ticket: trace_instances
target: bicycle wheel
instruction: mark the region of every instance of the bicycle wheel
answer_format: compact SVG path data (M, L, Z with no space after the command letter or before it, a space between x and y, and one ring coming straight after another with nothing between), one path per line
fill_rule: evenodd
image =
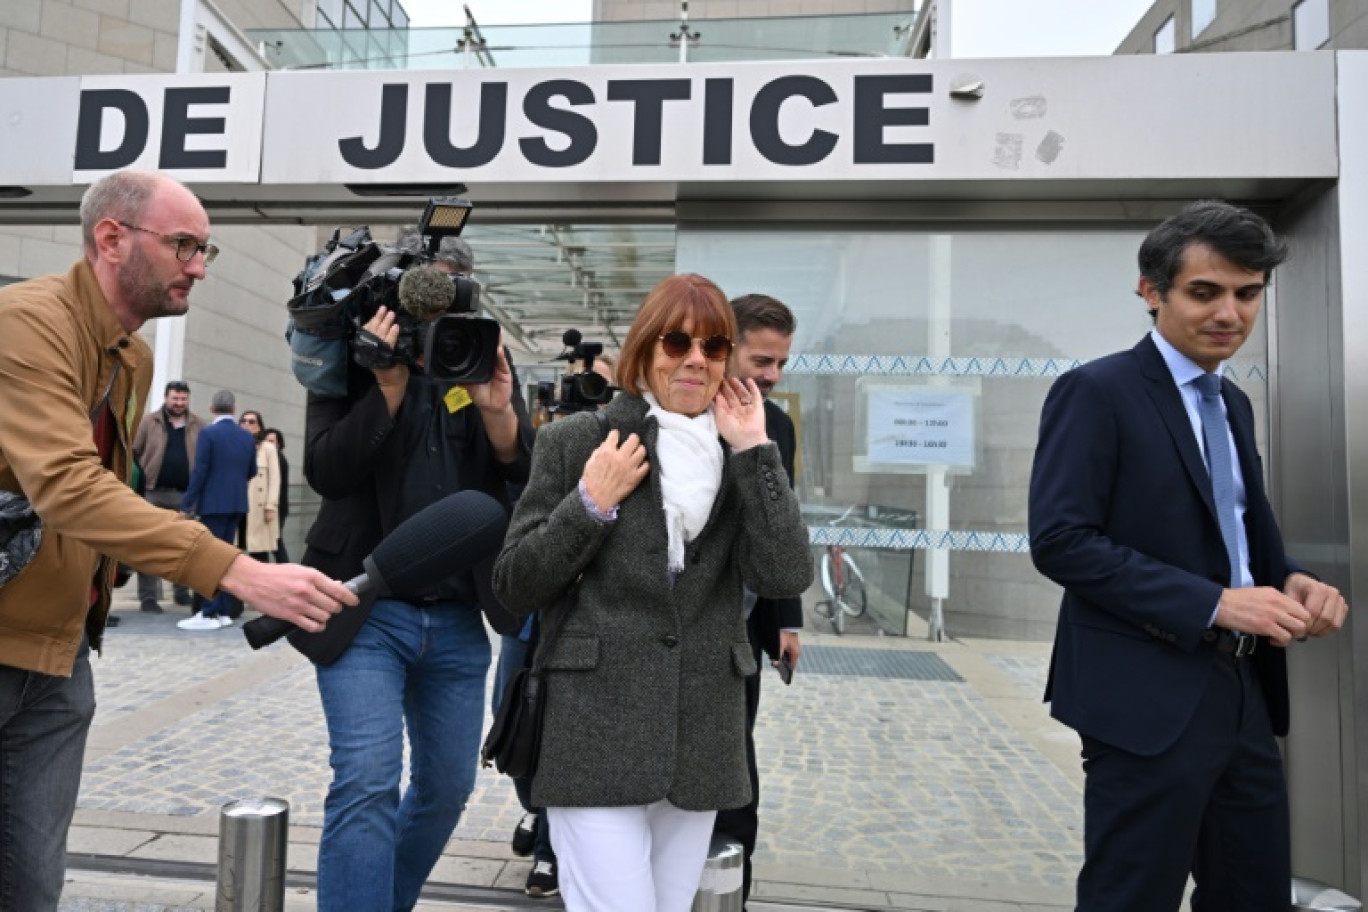
M844 581L834 599L841 609L841 613L854 617L861 617L867 611L867 594L862 574L847 552L842 554L846 572Z
M832 569L832 557L829 549L822 554L820 565L820 579L822 587L826 594L829 600L834 600L836 596L836 592L833 580Z

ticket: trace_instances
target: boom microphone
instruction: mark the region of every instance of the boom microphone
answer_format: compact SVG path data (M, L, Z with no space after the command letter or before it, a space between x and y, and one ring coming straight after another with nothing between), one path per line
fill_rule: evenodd
M405 271L400 279L397 293L400 304L406 312L418 319L427 319L447 312L455 301L456 287L449 274L436 266L425 264L414 266Z
M410 517L383 539L363 562L364 573L344 584L357 595L375 591L382 597L419 592L471 568L496 554L502 546L509 520L502 505L483 492L467 490L449 495ZM297 628L292 622L272 617L260 617L243 625L243 631L252 649L261 649Z

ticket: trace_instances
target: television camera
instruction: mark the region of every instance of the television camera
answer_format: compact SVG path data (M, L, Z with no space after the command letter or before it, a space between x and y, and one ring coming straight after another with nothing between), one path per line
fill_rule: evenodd
M579 331L572 328L563 333L562 340L565 350L551 360L568 362L572 365L578 362L583 366L579 372L568 372L560 378L558 391L555 381L542 381L538 383L536 393L536 409L539 413L544 408L549 415L566 414L583 411L594 411L611 400L618 388L611 386L606 378L593 370L594 359L603 353L603 344L584 342Z
M310 257L294 282L295 295L287 305L291 320L288 332L295 375L309 390L324 396L346 396L346 357L370 369L384 369L401 363L421 370L434 379L451 383L483 383L493 378L501 329L496 321L476 315L479 304L479 283L453 270L440 254L443 239L459 236L474 205L459 197L431 198L418 226L418 236L413 243L390 246L373 241L366 226L342 236L339 228L321 251ZM382 305L395 314L400 334L393 346L363 328Z

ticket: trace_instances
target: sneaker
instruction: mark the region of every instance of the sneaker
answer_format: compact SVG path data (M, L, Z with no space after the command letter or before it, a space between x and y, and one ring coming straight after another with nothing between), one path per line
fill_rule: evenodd
M527 857L531 855L535 844L537 818L536 814L527 813L523 815L516 827L511 840L511 850L517 857Z
M558 880L555 861L536 861L526 881L525 892L528 896L541 898L555 896L559 894Z
M220 628L234 626L234 621L231 617L220 615L213 619L217 621Z
M188 618L177 622L177 627L181 629L192 630L217 630L222 626L218 618L211 616L206 616L200 612Z
M153 614L160 614L164 613L162 607L154 600L145 600L140 603L140 611Z

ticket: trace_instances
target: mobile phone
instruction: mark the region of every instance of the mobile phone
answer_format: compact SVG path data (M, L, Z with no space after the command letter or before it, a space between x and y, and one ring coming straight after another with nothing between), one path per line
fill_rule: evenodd
M786 686L791 684L793 673L793 667L789 662L787 654L784 654L775 666L783 682Z

